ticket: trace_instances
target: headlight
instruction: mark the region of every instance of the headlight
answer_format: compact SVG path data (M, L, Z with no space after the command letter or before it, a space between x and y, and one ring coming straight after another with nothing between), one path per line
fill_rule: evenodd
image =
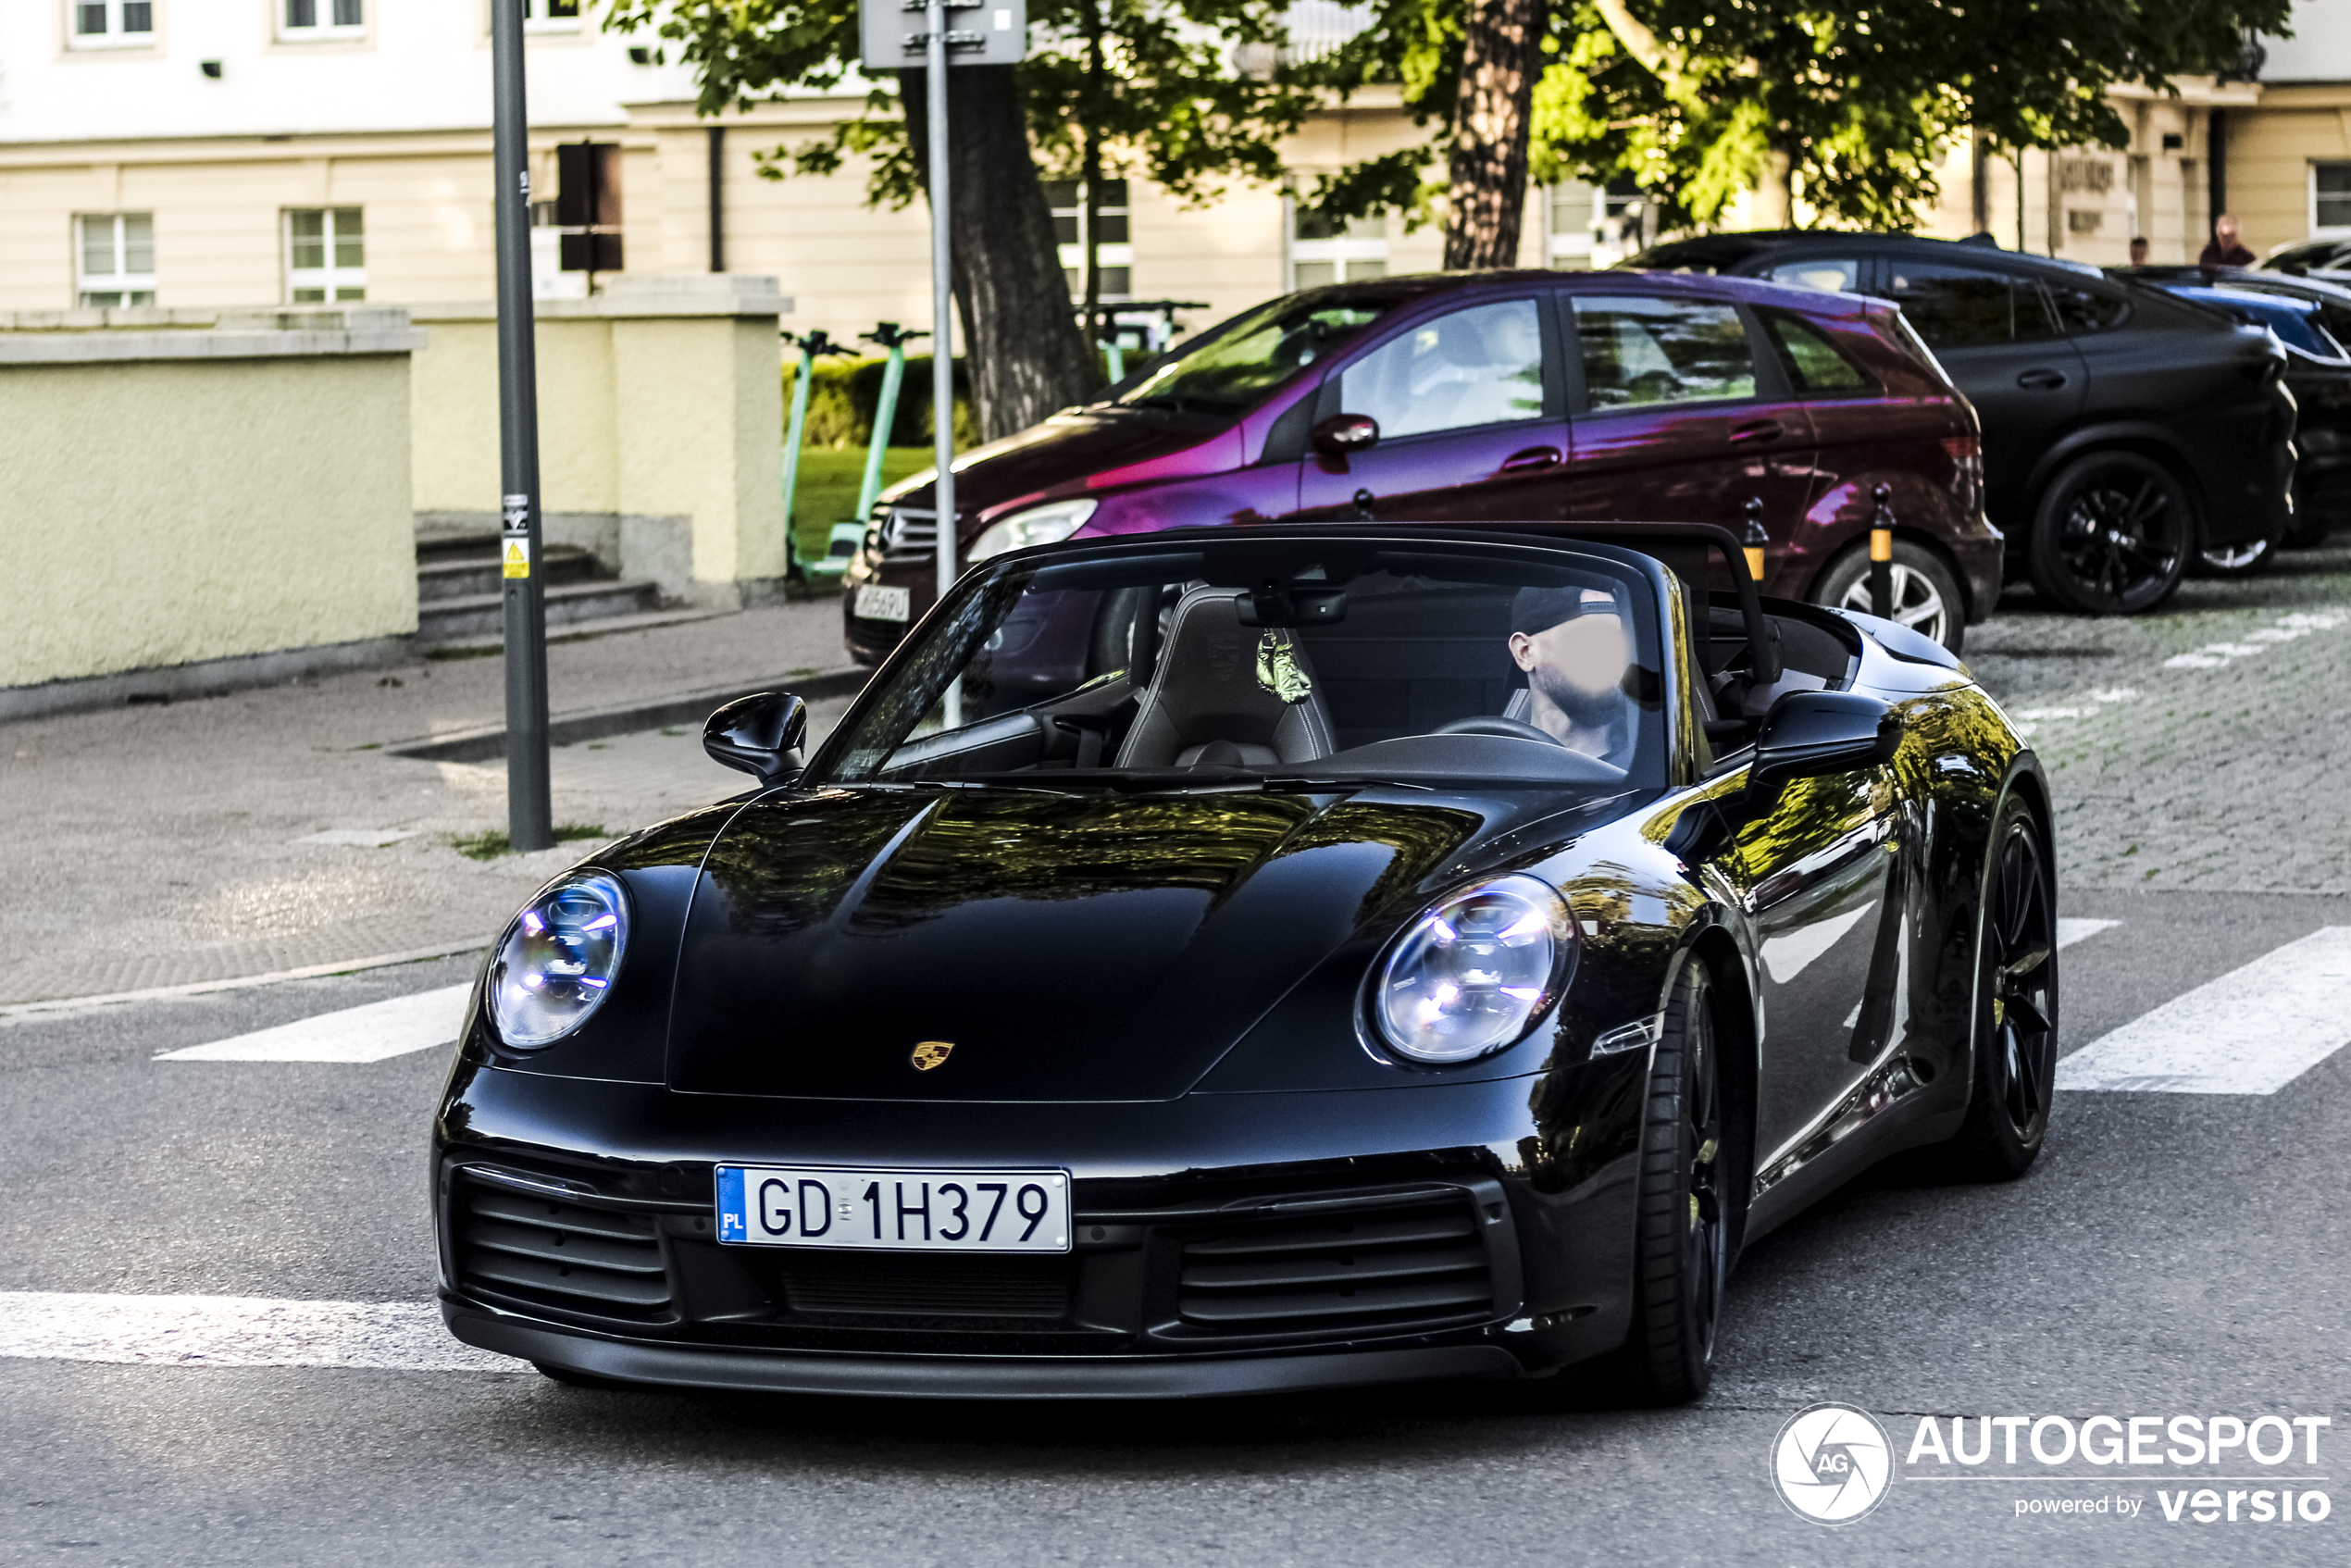
M1376 974L1369 1008L1379 1035L1393 1051L1417 1064L1449 1064L1472 1060L1513 1044L1554 1003L1563 984L1574 940L1574 927L1558 893L1533 877L1514 874L1449 896L1418 917L1396 943Z
M972 565L1016 549L1062 541L1076 532L1096 510L1100 502L1091 498L1061 502L1028 509L992 524L976 540L967 558Z
M489 971L488 992L491 1014L504 1044L526 1050L549 1044L584 1023L603 999L619 967L628 935L628 904L620 883L607 873L592 872L567 877L541 894L517 915L500 942Z

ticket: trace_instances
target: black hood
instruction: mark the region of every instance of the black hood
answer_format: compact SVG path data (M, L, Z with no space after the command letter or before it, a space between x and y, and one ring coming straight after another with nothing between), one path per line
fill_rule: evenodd
M1313 965L1365 924L1399 919L1418 906L1415 890L1489 819L1467 805L1340 795L889 789L776 797L743 808L711 849L683 933L667 1061L670 1086L683 1092L941 1101L1160 1101L1183 1094ZM948 1060L927 1072L913 1065L916 1044L950 1041Z

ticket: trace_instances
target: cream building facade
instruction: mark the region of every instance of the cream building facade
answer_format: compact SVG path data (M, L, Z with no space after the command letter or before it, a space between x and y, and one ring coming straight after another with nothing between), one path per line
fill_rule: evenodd
M0 8L0 310L40 312L121 306L204 307L361 301L419 305L489 299L492 292L488 0L14 0ZM620 147L623 272L768 274L796 304L787 324L850 340L880 319L927 327L926 212L866 206L864 170L777 181L759 176L756 155L816 138L861 106L862 96L795 96L708 121L695 116L690 71L663 57L658 40L604 33L593 0L527 0L534 190L553 196L558 143L594 141ZM2118 92L2130 145L1978 157L1966 143L1953 148L1925 231L1953 238L1986 227L2005 244L2099 264L2122 263L2133 234L2149 237L2156 260L2191 259L2207 237L2215 195L2237 212L2257 252L2351 227L2351 0L2300 0L2295 40L2270 42L2261 80ZM1386 218L1329 233L1301 222L1282 190L1239 185L1192 209L1138 180L1124 184L1124 237L1104 234L1106 293L1200 302L1183 322L1195 328L1297 285L1437 266L1439 237ZM1520 259L1525 265L1607 265L1640 241L1638 210L1583 186L1532 194ZM1413 131L1393 100L1370 94L1316 118L1285 152L1297 180L1407 143ZM539 293L580 298L589 280L556 270L554 229L534 230Z

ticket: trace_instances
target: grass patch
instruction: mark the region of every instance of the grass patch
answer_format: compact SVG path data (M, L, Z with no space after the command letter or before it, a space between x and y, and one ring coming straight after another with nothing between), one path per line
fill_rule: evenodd
M847 449L808 446L802 450L792 510L797 543L803 559L822 555L827 551L830 529L837 522L853 520L866 454L863 448ZM883 478L884 487L930 466L933 454L929 447L891 447L885 450Z
M484 862L516 852L507 830L491 829L477 834L454 836L449 840L451 846L466 857ZM558 844L572 840L603 839L610 836L603 826L573 823L554 826L554 836Z

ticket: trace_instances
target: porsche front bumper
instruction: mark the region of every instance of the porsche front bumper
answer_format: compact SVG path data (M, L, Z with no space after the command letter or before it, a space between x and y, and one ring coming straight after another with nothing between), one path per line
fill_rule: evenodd
M1621 1341L1630 1317L1631 1161L1567 1189L1518 1161L1530 1135L1524 1080L1345 1094L1221 1096L1116 1106L989 1106L996 1137L972 1138L973 1106L889 1106L888 1143L853 1135L858 1107L830 1106L828 1160L877 1164L920 1150L939 1160L1065 1164L1074 1173L1076 1247L1067 1254L985 1257L722 1246L716 1241L710 1170L717 1161L807 1155L803 1140L774 1131L777 1103L670 1094L661 1088L487 1072L473 1076L436 1140L435 1199L445 1321L459 1338L491 1350L608 1378L692 1387L914 1397L1106 1398L1231 1394L1426 1379L1540 1376ZM965 1136L948 1151L927 1138L959 1123Z

